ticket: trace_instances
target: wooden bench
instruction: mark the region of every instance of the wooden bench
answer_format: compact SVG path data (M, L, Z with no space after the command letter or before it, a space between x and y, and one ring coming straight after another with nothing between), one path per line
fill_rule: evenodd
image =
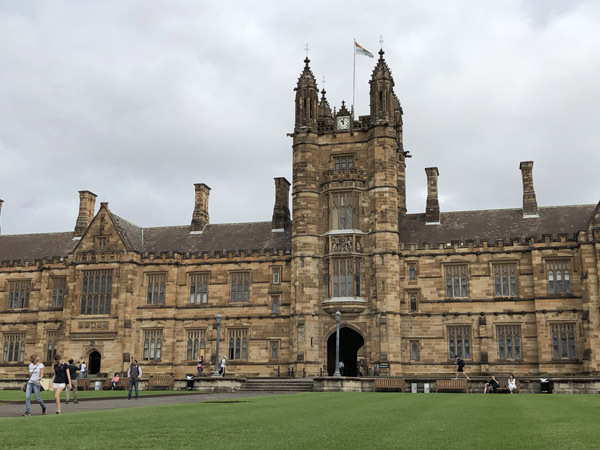
M462 380L453 379L448 380L436 380L436 393L440 391L463 391L468 394L468 385L467 380L461 379Z
M153 376L148 379L147 384L147 390L151 390L151 388L156 387L163 387L169 390L174 390L174 377L170 376Z
M381 390L399 390L400 392L404 392L405 386L405 380L400 378L390 378L384 377L386 378L376 378L374 385L374 391Z
M77 386L78 390L88 390L90 387L91 384L93 390L93 386L90 379L88 378L77 378Z
M508 388L508 379L506 378L502 378L504 379L496 380L499 382L499 386L496 391L497 392L505 392L510 393L510 392ZM520 385L518 380L516 380L516 388L515 392L519 393L520 389Z
M121 389L128 390L129 384L129 378L124 377L120 377L118 384L116 388L117 389ZM112 388L111 383L113 378L109 378L104 382L103 389L108 389L110 390Z

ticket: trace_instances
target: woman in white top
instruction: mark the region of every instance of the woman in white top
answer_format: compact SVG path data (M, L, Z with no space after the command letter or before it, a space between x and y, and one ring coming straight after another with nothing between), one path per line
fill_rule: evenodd
M221 372L223 377L225 376L226 366L226 358L227 357L223 356L221 362Z
M26 412L22 415L26 416L30 416L30 404L31 392L34 392L36 400L40 405L42 409L42 414L46 414L46 406L41 398L40 399L41 380L43 376L43 371L44 365L39 361L39 357L36 355L31 355L30 359L31 363L29 365L29 372L30 376L26 388Z
M516 380L513 375L514 374L510 374L510 377L509 375L507 386L510 392L510 394L513 394L513 391L517 390L516 381Z

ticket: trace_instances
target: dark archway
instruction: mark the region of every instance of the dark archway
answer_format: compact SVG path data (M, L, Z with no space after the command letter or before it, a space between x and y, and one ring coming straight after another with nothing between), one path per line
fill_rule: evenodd
M347 327L340 328L340 361L344 363L344 367L343 376L358 376L357 363L357 355L359 350L364 344L364 339L359 333ZM332 333L327 342L327 371L329 376L333 375L335 371L336 347L336 332Z
M97 374L100 372L101 362L101 356L99 352L97 351L93 351L89 354L88 373L91 374Z

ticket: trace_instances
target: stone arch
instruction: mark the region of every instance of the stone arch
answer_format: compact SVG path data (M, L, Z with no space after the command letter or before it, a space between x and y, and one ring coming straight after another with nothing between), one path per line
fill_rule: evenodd
M358 353L360 349L365 343L363 335L354 327L350 325L344 325L340 327L340 361L344 363L344 370L342 375L347 376L359 376L358 365ZM336 354L335 350L336 342L336 332L334 328L327 339L327 375L332 376L335 371L335 366Z

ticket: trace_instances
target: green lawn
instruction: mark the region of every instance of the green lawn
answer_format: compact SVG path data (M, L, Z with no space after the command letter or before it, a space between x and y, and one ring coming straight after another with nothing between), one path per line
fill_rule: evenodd
M139 408L71 414L0 419L3 448L58 448L64 449L109 448L165 448L254 449L350 449L476 449L481 450L504 449L597 449L600 445L600 428L597 423L600 412L600 395L526 395L351 393L308 393L249 398L234 402L207 403Z
M78 399L91 398L100 398L125 397L129 394L127 390L104 390L96 391L92 390L86 391L78 390ZM4 402L7 403L18 402L20 401L25 402L25 393L21 390L0 390L0 403ZM180 390L176 391L168 390L139 390L139 396L151 395L180 394L193 393L193 391ZM40 393L41 398L45 401L54 399L54 393L51 389L50 391L45 391ZM35 396L33 391L31 397L32 404L35 404ZM61 393L61 400L66 400L65 391ZM73 395L70 391L70 400L73 400Z

